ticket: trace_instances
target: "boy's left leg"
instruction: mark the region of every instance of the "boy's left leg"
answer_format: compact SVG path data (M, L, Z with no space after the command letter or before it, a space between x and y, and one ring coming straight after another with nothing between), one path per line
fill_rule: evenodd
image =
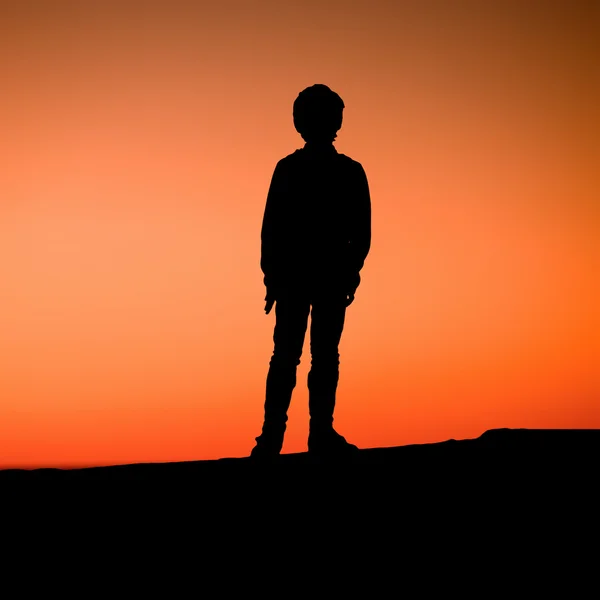
M336 401L336 394L339 378L339 345L345 321L346 309L346 294L330 292L315 297L312 304L310 336L311 358L311 368L308 375L310 428L308 444L309 452L319 454L337 454L357 450L356 446L350 444L339 434L333 428L334 413Z

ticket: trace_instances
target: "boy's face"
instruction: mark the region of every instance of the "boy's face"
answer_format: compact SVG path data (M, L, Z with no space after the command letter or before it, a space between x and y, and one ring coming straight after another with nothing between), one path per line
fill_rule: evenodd
M318 111L318 107L313 107L312 110L307 108L306 112L294 115L294 124L296 128L301 134L302 138L308 143L333 143L337 136L337 132L341 129L343 118L343 111L337 110L333 111L329 110Z

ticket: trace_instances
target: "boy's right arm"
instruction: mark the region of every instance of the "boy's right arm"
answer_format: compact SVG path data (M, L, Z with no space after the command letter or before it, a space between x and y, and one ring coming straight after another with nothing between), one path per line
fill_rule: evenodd
M278 213L281 205L281 198L284 192L284 181L281 164L282 163L278 163L275 168L269 189L263 219L261 233L261 259L260 264L264 277L263 281L267 289L266 305L265 310L268 315L275 301L275 290L277 286L276 275L277 277L277 238L280 234Z

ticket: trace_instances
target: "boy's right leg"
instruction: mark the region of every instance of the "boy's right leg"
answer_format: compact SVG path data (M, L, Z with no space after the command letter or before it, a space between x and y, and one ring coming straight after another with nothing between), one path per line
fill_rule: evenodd
M276 321L273 338L274 342L274 350L270 363L266 384L266 395L264 409L264 421L261 435L256 438L256 444L251 453L252 457L260 458L278 455L282 449L287 420L287 415L293 391L296 385L296 371L301 359L310 308L310 300L299 295L288 294L278 299L275 306Z

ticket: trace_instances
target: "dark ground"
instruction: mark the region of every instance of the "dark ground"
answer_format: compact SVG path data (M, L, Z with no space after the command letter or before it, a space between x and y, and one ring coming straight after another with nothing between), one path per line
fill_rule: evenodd
M76 588L80 598L90 597L90 586L127 574L129 595L139 597L141 587L154 597L154 578L164 578L163 565L171 564L160 596L170 598L203 590L205 595L226 597L234 588L247 595L295 597L298 584L312 584L311 596L389 597L392 584L394 595L429 596L428 590L441 589L444 595L453 589L462 596L466 585L479 596L492 597L511 581L528 577L530 589L510 588L506 593L537 597L543 588L554 592L557 578L567 579L570 598L576 584L597 572L598 540L600 430L489 430L477 439L387 448L363 449L356 463L316 463L305 453L284 455L273 465L256 465L246 458L162 464L141 464L68 470L50 469L0 471L3 549L13 562L28 572L25 582L35 581L36 574L29 568L36 555L40 564L56 564L47 581ZM314 581L327 581L328 588L314 588ZM185 589L176 594L173 587L184 581ZM120 584L109 593L120 598ZM86 589L79 589L79 577L83 577ZM486 581L487 589L479 589L479 581ZM574 562L576 571L565 570Z
M268 494L272 486L291 485L309 490L313 485L334 494L345 494L344 488L366 487L371 495L382 494L387 490L419 483L422 490L436 483L459 481L469 487L491 482L501 483L503 478L513 479L522 478L522 483L530 485L538 479L542 484L549 475L556 480L573 475L587 466L596 467L600 452L600 429L569 430L498 429L487 431L477 439L457 440L451 439L443 442L395 447L362 449L352 461L319 461L306 453L284 454L271 464L256 464L249 458L225 458L217 460L137 464L74 469L0 469L0 487L16 490L24 486L32 486L45 491L101 486L102 490L131 491L150 486L161 493L178 490L195 491L215 500L222 495L229 497L233 489L241 494L252 491Z

